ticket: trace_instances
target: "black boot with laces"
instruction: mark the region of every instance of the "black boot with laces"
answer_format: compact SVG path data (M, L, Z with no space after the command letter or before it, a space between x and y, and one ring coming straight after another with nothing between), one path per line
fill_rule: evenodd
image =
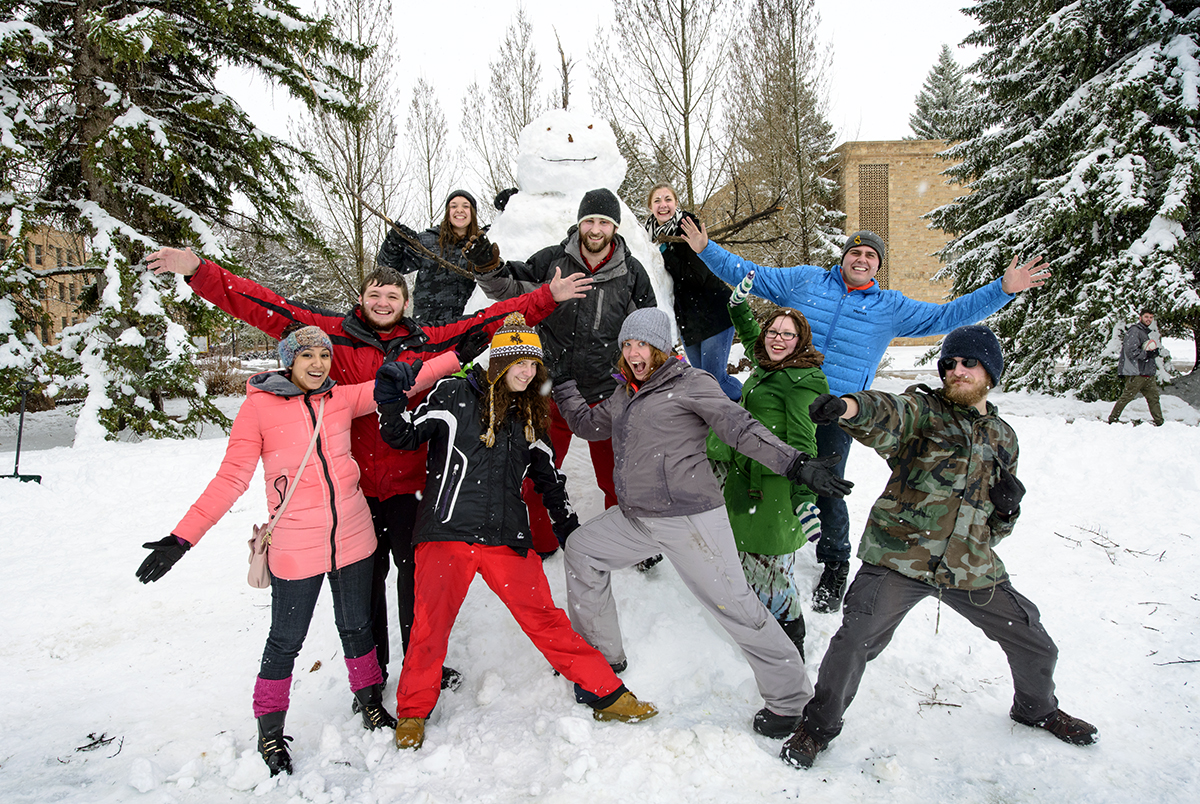
M258 750L273 777L282 772L290 775L293 771L291 760L285 743L293 738L282 733L287 710L265 714L257 719L258 729Z
M354 692L355 699L362 717L363 724L366 729L374 731L381 728L394 729L397 724L396 718L390 715L382 706L382 698L383 684L376 684L358 690Z

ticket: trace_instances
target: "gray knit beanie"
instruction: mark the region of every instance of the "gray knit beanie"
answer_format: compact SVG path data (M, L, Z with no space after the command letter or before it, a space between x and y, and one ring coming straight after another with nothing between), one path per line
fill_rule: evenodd
M640 340L667 354L671 352L670 331L670 320L666 313L657 307L639 308L628 315L621 327L618 340L619 347L629 340Z
M612 191L604 188L587 191L582 199L578 210L577 221L578 222L590 217L595 217L607 220L619 227L621 219L620 202Z
M857 246L866 246L875 250L882 264L886 253L886 246L880 237L874 233L868 230L859 230L851 235L847 240L842 252L842 261L844 262L847 253L851 249Z

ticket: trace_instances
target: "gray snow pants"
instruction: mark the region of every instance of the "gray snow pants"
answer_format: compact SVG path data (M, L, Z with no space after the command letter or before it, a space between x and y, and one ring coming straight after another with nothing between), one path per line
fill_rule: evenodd
M854 579L845 598L843 623L830 642L821 664L814 697L804 711L804 729L819 741L828 742L842 732L843 714L856 695L867 662L880 654L905 616L922 599L939 594L938 589L889 569L863 563ZM1057 648L1041 624L1037 607L1005 581L992 589L972 591L941 589L941 600L999 644L1008 659L1015 690L1012 711L1026 721L1036 721L1054 712L1058 705L1054 692L1053 672L1057 658Z
M798 651L746 582L724 506L692 516L627 518L616 506L578 528L569 538L564 551L569 615L573 628L613 665L626 659L610 578L611 571L627 568L658 553L670 561L689 590L738 645L751 666L762 698L773 713L786 716L799 716L814 693Z

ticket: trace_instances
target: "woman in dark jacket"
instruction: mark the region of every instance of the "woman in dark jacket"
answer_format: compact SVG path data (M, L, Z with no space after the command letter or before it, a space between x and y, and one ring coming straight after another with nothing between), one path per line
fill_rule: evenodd
M464 309L475 288L471 265L462 252L468 241L480 232L475 199L469 192L460 189L451 192L446 201L444 218L439 226L430 228L421 233L402 227L408 235L441 259L462 269L460 274L438 263L436 259L421 253L391 228L377 256L377 263L405 274L417 272L413 290L411 317L420 324L426 326L443 325L462 318Z
M647 203L650 214L645 225L650 236L662 252L665 268L673 279L675 317L688 361L693 365L713 375L726 395L735 402L741 398L742 384L727 373L729 353L733 342L734 330L727 308L729 288L712 273L686 242L668 242L664 237L681 237L680 225L685 217L696 220L695 216L679 208L676 191L669 183L659 183L649 192Z
M442 380L409 418L403 398L380 403L381 434L392 447L415 450L428 441L427 477L415 527L416 597L414 624L398 687L397 748L419 748L423 742L425 722L438 700L449 632L476 573L494 591L556 671L576 684L576 700L591 705L596 720L640 721L656 715L658 710L629 693L601 654L574 632L565 613L555 606L537 553L532 550L528 513L520 494L524 477L529 476L552 517L556 534L562 542L579 524L566 496L564 475L555 469L547 437L550 405L540 389L547 381L539 338L520 314L511 314L493 338L488 369ZM387 365L377 379L377 398L387 398Z

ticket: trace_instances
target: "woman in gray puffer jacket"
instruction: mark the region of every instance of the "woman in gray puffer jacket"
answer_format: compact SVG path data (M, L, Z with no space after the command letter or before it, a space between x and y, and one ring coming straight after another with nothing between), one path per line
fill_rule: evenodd
M633 311L619 331L621 387L596 407L589 407L571 381L554 388L554 400L574 433L587 440L612 439L615 461L614 478L619 505L581 526L565 544L568 610L574 629L618 668L627 663L608 575L660 553L669 559L689 589L740 647L750 664L766 706L754 716L755 731L779 739L793 731L812 692L799 652L747 584L738 556L720 488L709 467L704 446L710 426L724 442L780 474L826 494L842 496L851 486L828 470L840 457L815 459L787 445L723 393L713 376L668 355L670 326L666 313L653 307Z

